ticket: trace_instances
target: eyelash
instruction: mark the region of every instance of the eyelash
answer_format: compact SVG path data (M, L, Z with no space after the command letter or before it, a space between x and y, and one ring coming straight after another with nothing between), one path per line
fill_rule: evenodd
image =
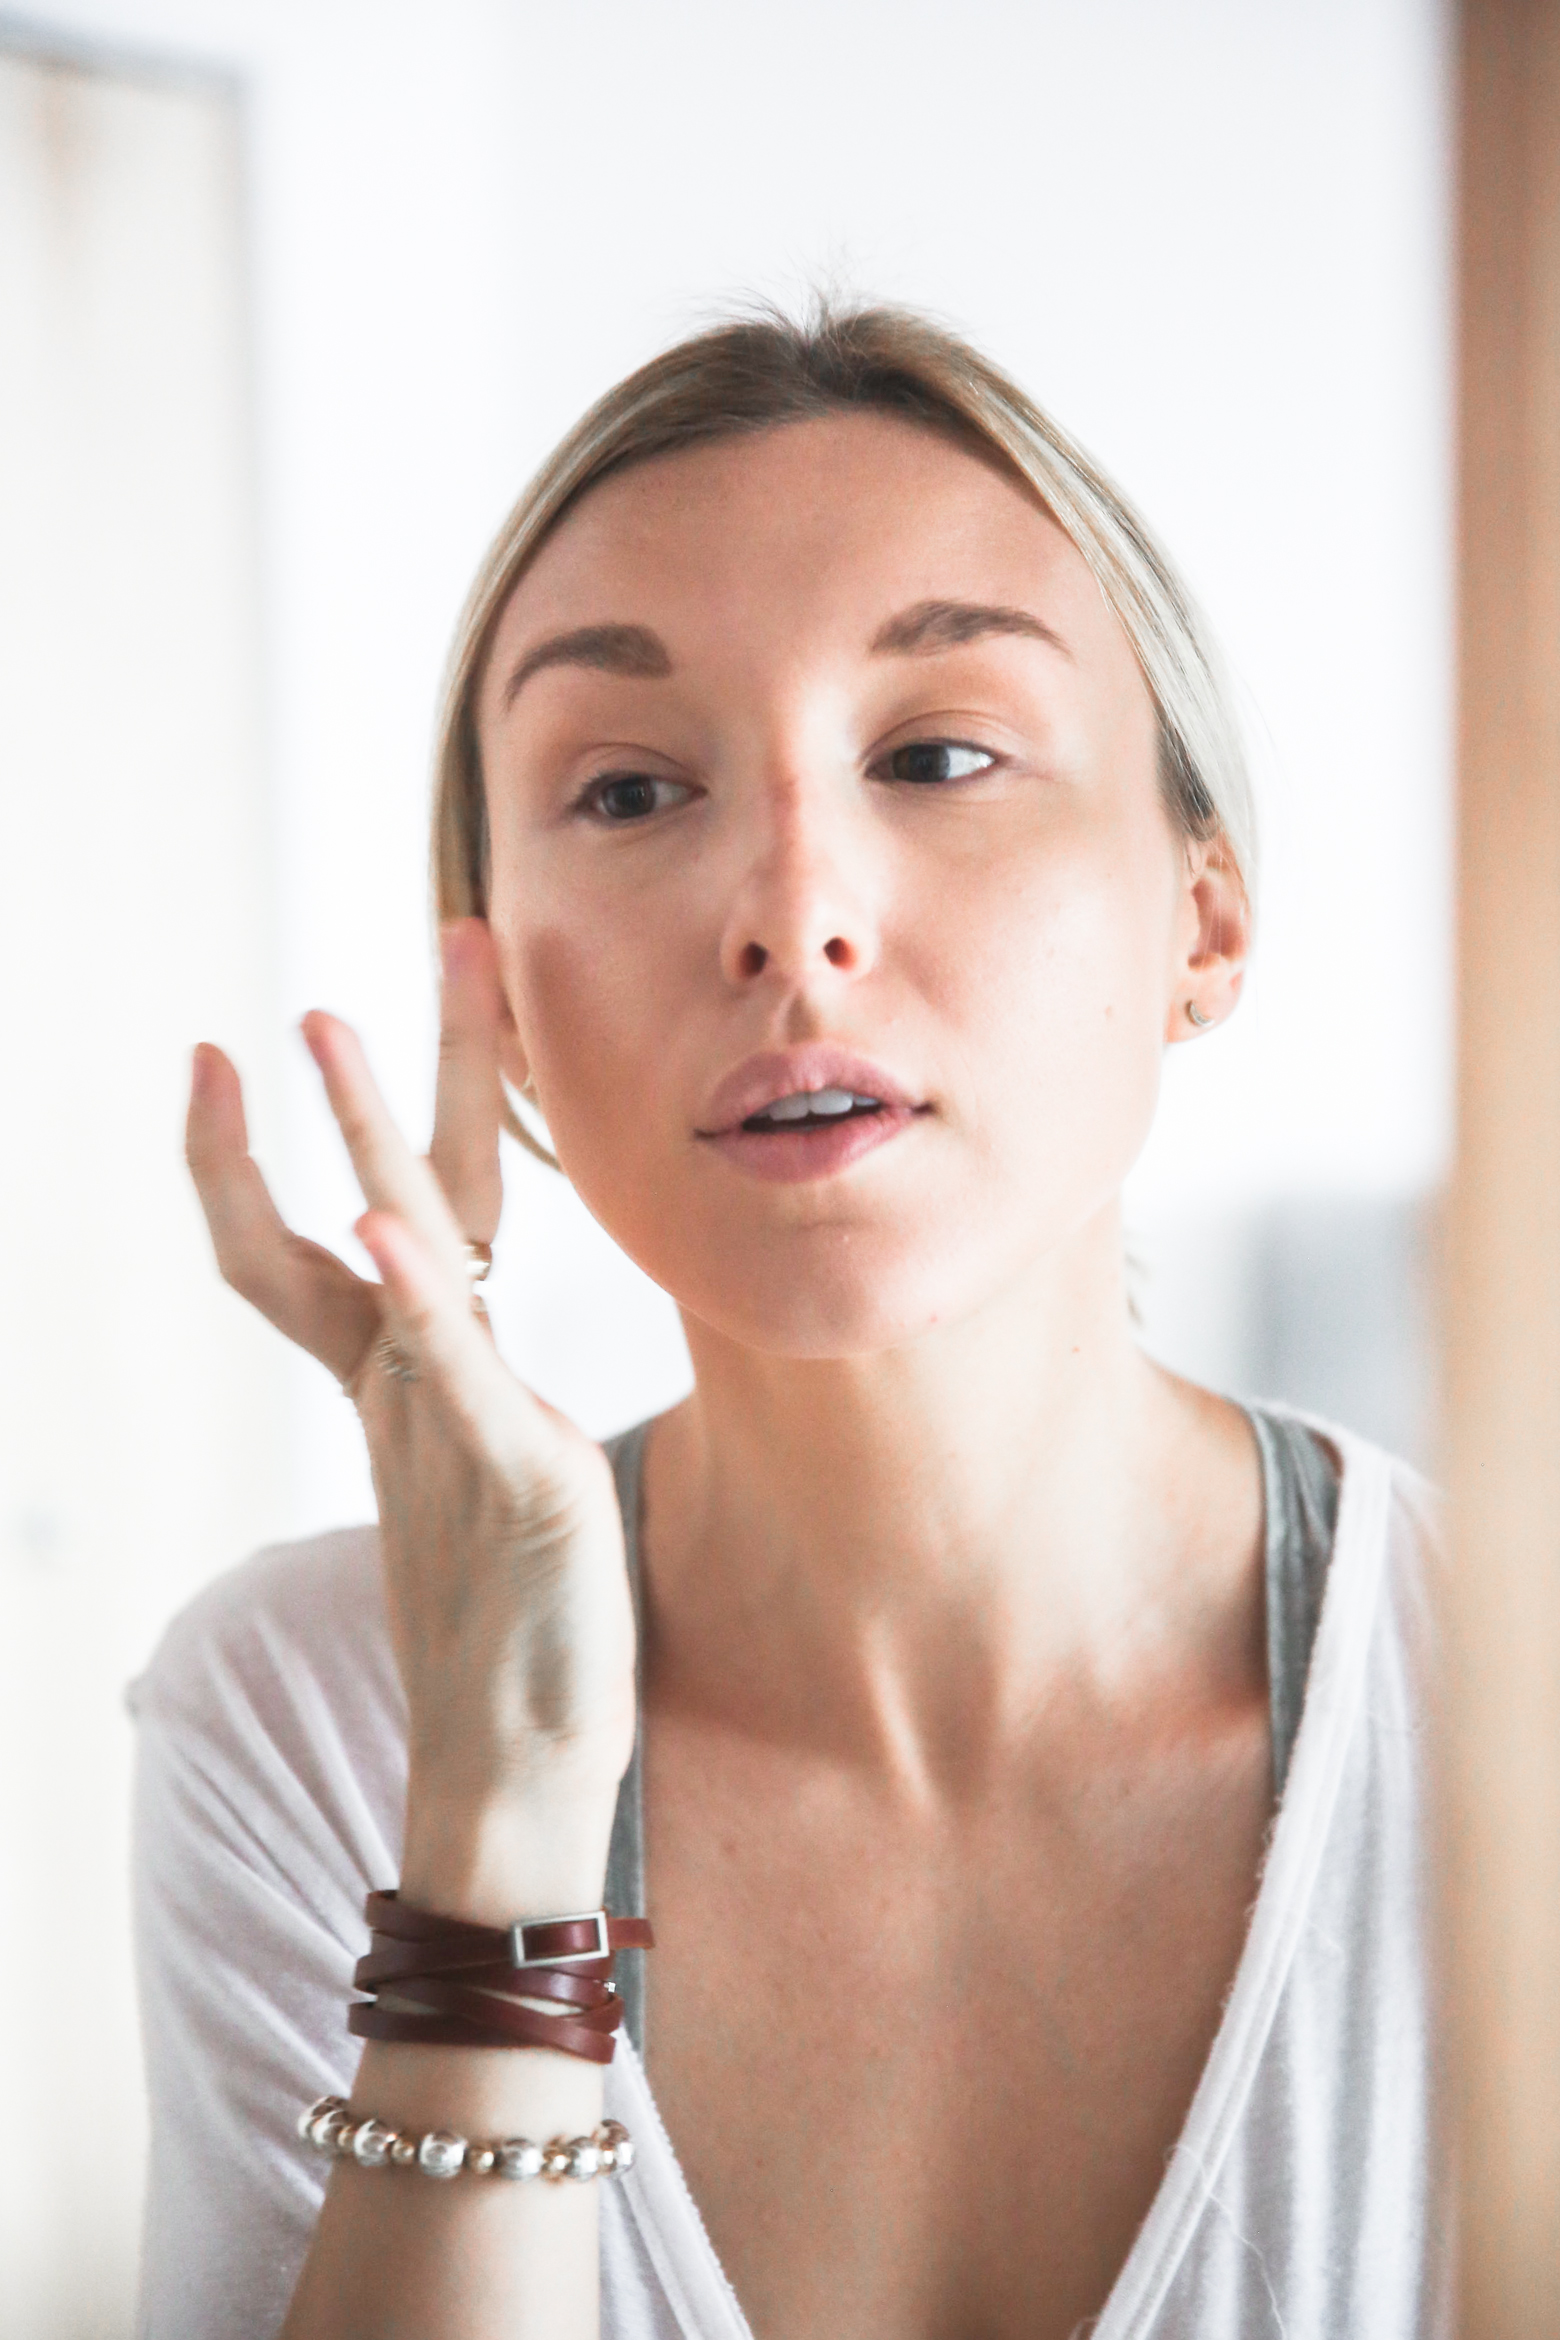
M942 788L955 787L987 776L997 768L1001 759L992 751L968 741L931 737L902 743L870 768L868 776L902 786ZM611 826L643 825L660 807L653 803L642 811L616 820L607 811L603 799L607 790L626 787L652 791L673 790L686 802L692 793L686 784L659 775L628 770L601 774L588 783L577 801L577 810ZM982 770L940 779L893 771L891 767L902 758L938 754L983 758Z
M693 793L686 784L671 780L662 775L618 770L598 776L586 786L577 802L577 809L587 815L593 815L605 825L635 826L659 808L653 804L645 813L614 821L601 801L605 792L611 788L670 789L678 792L683 802Z
M941 753L953 756L963 755L981 757L984 761L982 771L961 774L947 779L912 778L909 774L888 771L885 776L898 784L916 787L949 787L986 777L997 768L1000 760L994 752L969 741L936 737L903 742L872 768L872 776L877 777L885 765L890 766L903 757Z

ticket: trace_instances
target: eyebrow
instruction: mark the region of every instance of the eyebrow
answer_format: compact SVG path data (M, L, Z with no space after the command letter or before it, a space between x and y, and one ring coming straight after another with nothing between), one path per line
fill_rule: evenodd
M661 638L648 628L637 624L607 623L576 628L549 638L524 655L511 673L503 689L500 705L507 712L526 683L537 673L550 667L575 666L627 677L664 678L672 673L672 660Z
M872 655L933 654L996 634L1041 640L1071 659L1071 651L1059 635L1033 614L1018 607L927 599L900 612L882 626L869 644ZM539 672L552 667L571 666L633 678L664 679L674 671L666 644L650 629L638 624L604 623L572 629L545 640L523 656L505 683L500 703L506 713L526 683Z
M881 627L869 646L873 654L929 654L953 648L993 635L1021 636L1043 641L1071 660L1072 654L1064 640L1048 624L1019 607L927 599L904 610Z

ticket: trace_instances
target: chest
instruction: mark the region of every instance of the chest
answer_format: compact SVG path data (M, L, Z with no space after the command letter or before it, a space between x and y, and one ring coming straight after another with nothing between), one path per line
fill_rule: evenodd
M1102 2307L1181 2129L1239 1959L1269 1815L1267 1717L1258 1703L1193 1740L1152 1748L1110 1742L1045 1750L956 1810L893 1796L845 1770L665 1719L647 1730L648 1873L658 1939L649 1979L649 2075L697 2205L758 2340L815 2340L869 2330L877 2340L1060 2340Z

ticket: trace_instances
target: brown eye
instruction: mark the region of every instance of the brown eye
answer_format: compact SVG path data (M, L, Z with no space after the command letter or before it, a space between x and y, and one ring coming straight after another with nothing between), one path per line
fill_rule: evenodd
M922 785L947 783L975 777L992 768L995 760L988 752L962 743L941 741L922 741L910 743L893 751L887 761L887 776L894 780Z
M607 776L593 783L587 793L586 804L610 825L625 825L642 821L657 812L687 801L692 792L682 784L650 775L630 773Z

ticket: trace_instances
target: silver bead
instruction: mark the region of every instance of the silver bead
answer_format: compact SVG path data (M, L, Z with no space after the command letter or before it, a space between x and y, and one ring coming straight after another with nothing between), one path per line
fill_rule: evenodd
M336 2150L336 2140L347 2119L347 2107L339 2099L329 2105L311 2121L308 2140L316 2150L325 2155L333 2155Z
M302 2140L312 2143L314 2124L331 2110L345 2110L345 2100L336 2095L326 2094L317 2098L298 2116L297 2133Z
M583 2182L596 2178L601 2172L602 2160L601 2151L594 2137L577 2137L569 2142L567 2149L567 2173L570 2178Z
M331 2133L330 2148L338 2158L351 2158L356 2131L363 2124L346 2117Z
M561 2141L556 2141L546 2149L544 2160L544 2176L553 2181L561 2180L570 2174L570 2149Z
M390 2150L390 2159L397 2166L406 2166L415 2162L417 2158L418 2148L415 2140L398 2134Z
M496 2174L507 2179L519 2181L534 2179L542 2174L545 2158L542 2148L527 2138L513 2137L502 2141L497 2147Z
M449 2132L429 2132L422 2137L417 2149L417 2163L426 2175L442 2180L456 2178L465 2160L468 2149L467 2140Z
M609 2119L597 2130L597 2138L603 2142L603 2166L605 2174L624 2174L634 2166L635 2148L630 2134L622 2124Z
M479 2177L488 2175L493 2171L496 2159L496 2152L494 2148L473 2146L468 2149L465 2164L468 2171Z
M386 2124L374 2118L368 2118L358 2125L351 2139L351 2152L359 2164L368 2167L382 2167L389 2161L393 2148L398 2141L397 2132Z

